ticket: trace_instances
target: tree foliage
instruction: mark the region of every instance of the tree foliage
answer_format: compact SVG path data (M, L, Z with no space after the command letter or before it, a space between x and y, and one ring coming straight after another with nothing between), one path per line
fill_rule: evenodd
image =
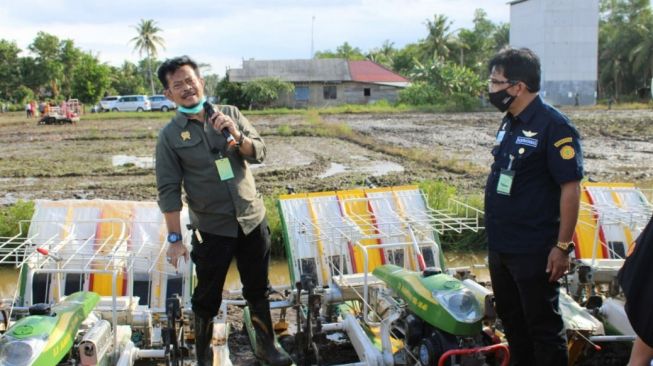
M134 43L134 49L138 51L141 56L145 52L147 62L148 72L148 76L150 83L151 93L155 95L154 79L152 69L152 57L156 57L158 52L158 47L165 48L165 43L163 39L159 34L163 30L158 27L156 21L150 19L148 20L141 19L140 23L135 28L138 34L136 37L132 38L130 42Z
M600 4L601 13L599 27L599 92L604 98L613 97L618 99L623 97L634 98L638 89L649 87L653 76L653 18L650 1L646 0L602 0Z
M281 80L277 78L260 78L247 83L242 86L243 94L249 101L250 107L257 108L263 108L267 107L285 93L290 93L295 90L293 84Z
M69 39L61 39L46 32L39 32L24 54L15 42L0 39L0 99L19 103L26 99L51 99L58 100L75 97L90 101L95 100L99 94L132 94L159 93L164 89L153 73L160 63L157 57L159 49L165 47L161 29L154 20L142 20L135 27L137 34L131 41L142 58L136 64L126 61L120 67L111 67L101 64L96 57L82 51ZM439 13L425 18L423 38L398 48L391 40L386 40L378 47L365 51L345 41L333 51L316 51L315 58L343 58L349 60L370 60L411 79L415 84L402 94L402 100L417 103L445 103L461 95L467 95L470 101L476 100L484 85L479 89L477 83L487 77L486 63L496 51L509 43L509 24L491 22L484 10L477 9L474 14L473 27L451 30L452 21ZM600 98L634 99L637 92L649 87L653 76L653 14L649 0L601 0L599 27L599 65L598 90ZM222 78L206 77L208 94L219 97L221 102L246 107L251 106L264 107L270 105L270 95L274 95L273 84L256 82L247 87L229 82L228 77ZM86 77L100 77L100 81L91 86L87 82ZM104 74L108 70L109 85L104 84Z
M237 106L239 108L248 108L250 104L248 99L245 95L241 84L235 83L230 82L228 74L218 82L215 88L215 96L217 96L222 104L228 104Z
M19 55L20 51L15 42L11 42L3 40L0 40L0 99L6 100L11 98L13 91L21 84L20 69L20 62Z
M97 103L105 93L110 85L110 67L99 62L96 57L88 53L82 53L79 59L79 65L76 69L77 76L72 83L72 92L82 103L93 104Z
M343 44L337 47L335 52L329 50L325 51L320 51L316 52L314 57L319 59L322 58L341 58L349 60L364 60L365 56L360 48L351 46L348 42L344 42Z
M485 82L469 68L439 59L423 64L418 62L410 76L414 82L407 88L400 92L400 101L409 104L417 105L432 104L440 104L445 105L450 103L459 104L462 110L468 110L477 106L481 94L485 87Z

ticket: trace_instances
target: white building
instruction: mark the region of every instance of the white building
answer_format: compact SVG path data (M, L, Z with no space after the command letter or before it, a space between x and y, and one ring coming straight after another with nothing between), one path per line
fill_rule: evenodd
M510 45L514 48L526 47L531 49L540 57L542 73L541 95L550 103L556 105L574 105L577 101L581 105L592 105L596 103L598 71L598 46L599 0L515 0L510 2Z

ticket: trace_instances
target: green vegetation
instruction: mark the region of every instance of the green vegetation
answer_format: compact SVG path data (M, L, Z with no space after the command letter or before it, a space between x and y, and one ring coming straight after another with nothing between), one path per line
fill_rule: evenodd
M164 41L162 37L157 34L163 30L157 26L155 21L150 19L148 20L141 19L140 23L134 27L139 35L133 38L129 41L134 43L134 49L138 51L141 56L145 51L146 56L151 95L155 94L154 80L152 68L152 57L156 57L158 51L158 47L164 48Z
M599 95L603 98L613 97L618 101L632 101L643 98L649 100L651 96L649 87L653 76L653 14L650 1L646 0L601 0L600 7L601 13L599 27ZM642 95L637 95L639 90Z
M484 206L482 195L471 196L464 199L458 197L456 187L441 181L427 180L416 183L426 196L429 207L436 210L445 210L449 209L453 210L453 207L449 207L450 200L455 199L477 209L482 211ZM474 232L470 230L466 230L460 233L448 231L440 236L442 249L446 251L451 250L461 251L472 250L480 250L485 249L487 241L485 231ZM475 217L473 212L467 213L464 209L460 208L454 214L460 217L467 215L471 217ZM481 214L479 225L484 226L483 217Z
M155 120L168 121L174 116L175 112L171 111L167 112L154 111L152 112L113 112L93 113L89 113L85 114L81 123L84 123L84 121L95 121L99 120L103 121L108 120Z
M0 207L0 237L12 237L19 234L19 222L22 220L30 220L32 217L34 209L34 203L30 201L24 201L20 200L11 206ZM25 237L29 228L27 225L22 225L22 237Z
M260 78L247 83L242 86L242 90L243 94L247 99L249 103L249 110L253 107L257 108L266 107L283 95L291 94L294 90L294 84L287 82L285 82L278 78Z
M509 24L491 22L483 9L477 9L474 14L473 27L451 30L452 21L439 13L426 20L426 34L424 38L396 49L393 42L387 40L379 47L365 51L345 41L334 50L316 51L315 58L343 58L351 60L368 59L409 78L415 83L401 94L401 103L413 105L419 110L440 112L465 111L479 108L479 97L483 91L487 61L498 50L508 44ZM113 67L98 61L97 54L82 51L69 39L62 40L51 34L39 32L28 48L32 55L19 56L22 51L15 42L0 39L0 101L10 102L10 110L21 110L25 101L36 99L49 99L55 102L74 97L86 104L94 104L105 95L160 93L164 89L152 72L162 63L156 57L158 48L165 44L155 20L142 20L135 27L138 35L131 40L136 50L146 56L136 64L126 61L119 67ZM599 31L599 98L606 101L611 98L620 103L651 99L649 86L653 75L653 15L650 0L601 0ZM266 108L280 93L275 94L254 84L246 93L244 87L212 74L203 72L209 95L218 96L223 102L241 107ZM344 106L344 113L358 113L354 107ZM281 109L263 114L282 114ZM209 65L200 64L201 70Z
M279 195L285 192L278 190L269 195L264 196L264 202L266 209L266 215L271 234L271 253L272 257L281 257L285 256L285 253L283 237L283 230L277 205Z

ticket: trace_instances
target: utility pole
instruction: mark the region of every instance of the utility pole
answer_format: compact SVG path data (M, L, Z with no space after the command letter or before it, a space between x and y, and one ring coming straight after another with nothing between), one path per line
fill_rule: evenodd
M314 56L314 27L315 17L313 14L312 18L311 33L311 43L310 58L312 59Z

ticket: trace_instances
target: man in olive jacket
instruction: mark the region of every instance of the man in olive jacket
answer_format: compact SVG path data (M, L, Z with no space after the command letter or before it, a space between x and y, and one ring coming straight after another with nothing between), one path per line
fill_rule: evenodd
M200 76L197 64L186 55L165 61L158 69L158 77L164 87L164 95L179 106L176 114L159 134L156 150L156 175L160 209L164 214L168 232L168 259L174 266L180 257L188 258L189 254L181 239L180 212L182 208L181 189L183 185L188 205L191 224L194 229L190 256L195 265L198 282L192 297L192 306L195 317L196 349L199 365L211 365L210 343L212 318L218 313L222 299L222 290L231 260L235 257L243 286L243 295L248 302L256 335L256 356L268 365L289 365L293 362L275 347L267 294L270 245L270 234L265 215L265 209L261 195L257 192L249 163L260 163L266 155L266 147L261 137L235 106L214 106L207 104L204 94L204 81Z

